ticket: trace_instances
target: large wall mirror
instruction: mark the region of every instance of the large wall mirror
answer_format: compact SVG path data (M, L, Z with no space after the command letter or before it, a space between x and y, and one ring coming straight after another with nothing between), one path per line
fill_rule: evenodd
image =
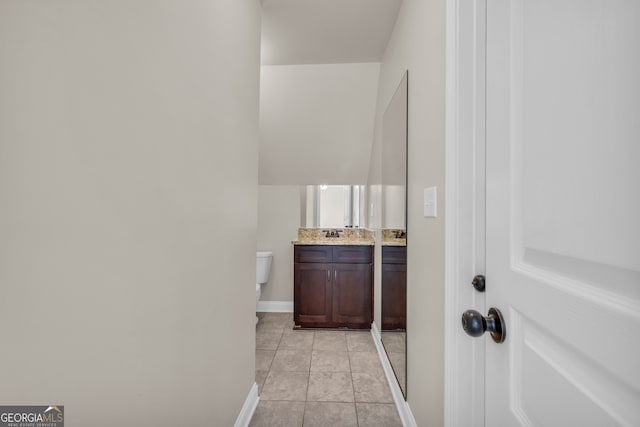
M364 225L365 185L358 185L348 184L346 185L309 185L301 187L301 227L312 228L358 228Z
M384 112L382 124L381 173L382 192L381 197L382 206L381 272L381 339L401 389L406 399L406 306L407 212L406 203L407 181L407 137L408 103L408 72L405 72L392 99Z

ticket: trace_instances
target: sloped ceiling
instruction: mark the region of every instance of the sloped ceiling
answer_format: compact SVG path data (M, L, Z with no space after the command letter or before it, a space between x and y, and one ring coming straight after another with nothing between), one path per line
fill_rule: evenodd
M259 170L260 184L268 185L319 184L366 184L373 134L378 82L379 65L396 20L402 0L263 0L261 93L260 98L260 143Z
M379 62L392 32L402 0L262 0L262 65L268 65Z
M359 64L329 64L274 66L263 66L261 74L259 182L264 185L323 184L363 184L367 181L370 153L373 137L379 67L379 63L363 63Z

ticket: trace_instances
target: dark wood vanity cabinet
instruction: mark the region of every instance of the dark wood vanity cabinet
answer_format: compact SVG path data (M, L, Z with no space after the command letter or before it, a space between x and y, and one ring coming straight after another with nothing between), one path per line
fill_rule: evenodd
M382 246L382 275L381 280L382 296L381 319L381 327L382 331L398 330L406 330L406 246Z
M369 329L372 323L373 305L373 247L361 245L295 245L294 250L294 322L297 327L311 328L315 327L326 328L334 328L339 327L359 329Z

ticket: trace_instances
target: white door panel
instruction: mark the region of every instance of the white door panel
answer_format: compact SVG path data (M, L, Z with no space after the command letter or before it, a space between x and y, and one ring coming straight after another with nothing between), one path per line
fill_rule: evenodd
M486 343L486 426L591 426L640 425L640 87L640 1L575 0L487 0L487 275L486 304L501 310L506 320L507 338L503 344Z

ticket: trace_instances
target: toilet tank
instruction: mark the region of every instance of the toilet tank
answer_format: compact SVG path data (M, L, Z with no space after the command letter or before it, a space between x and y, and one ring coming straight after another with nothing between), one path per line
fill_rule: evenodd
M273 253L269 251L256 251L256 283L260 283L262 284L268 282L272 263Z

